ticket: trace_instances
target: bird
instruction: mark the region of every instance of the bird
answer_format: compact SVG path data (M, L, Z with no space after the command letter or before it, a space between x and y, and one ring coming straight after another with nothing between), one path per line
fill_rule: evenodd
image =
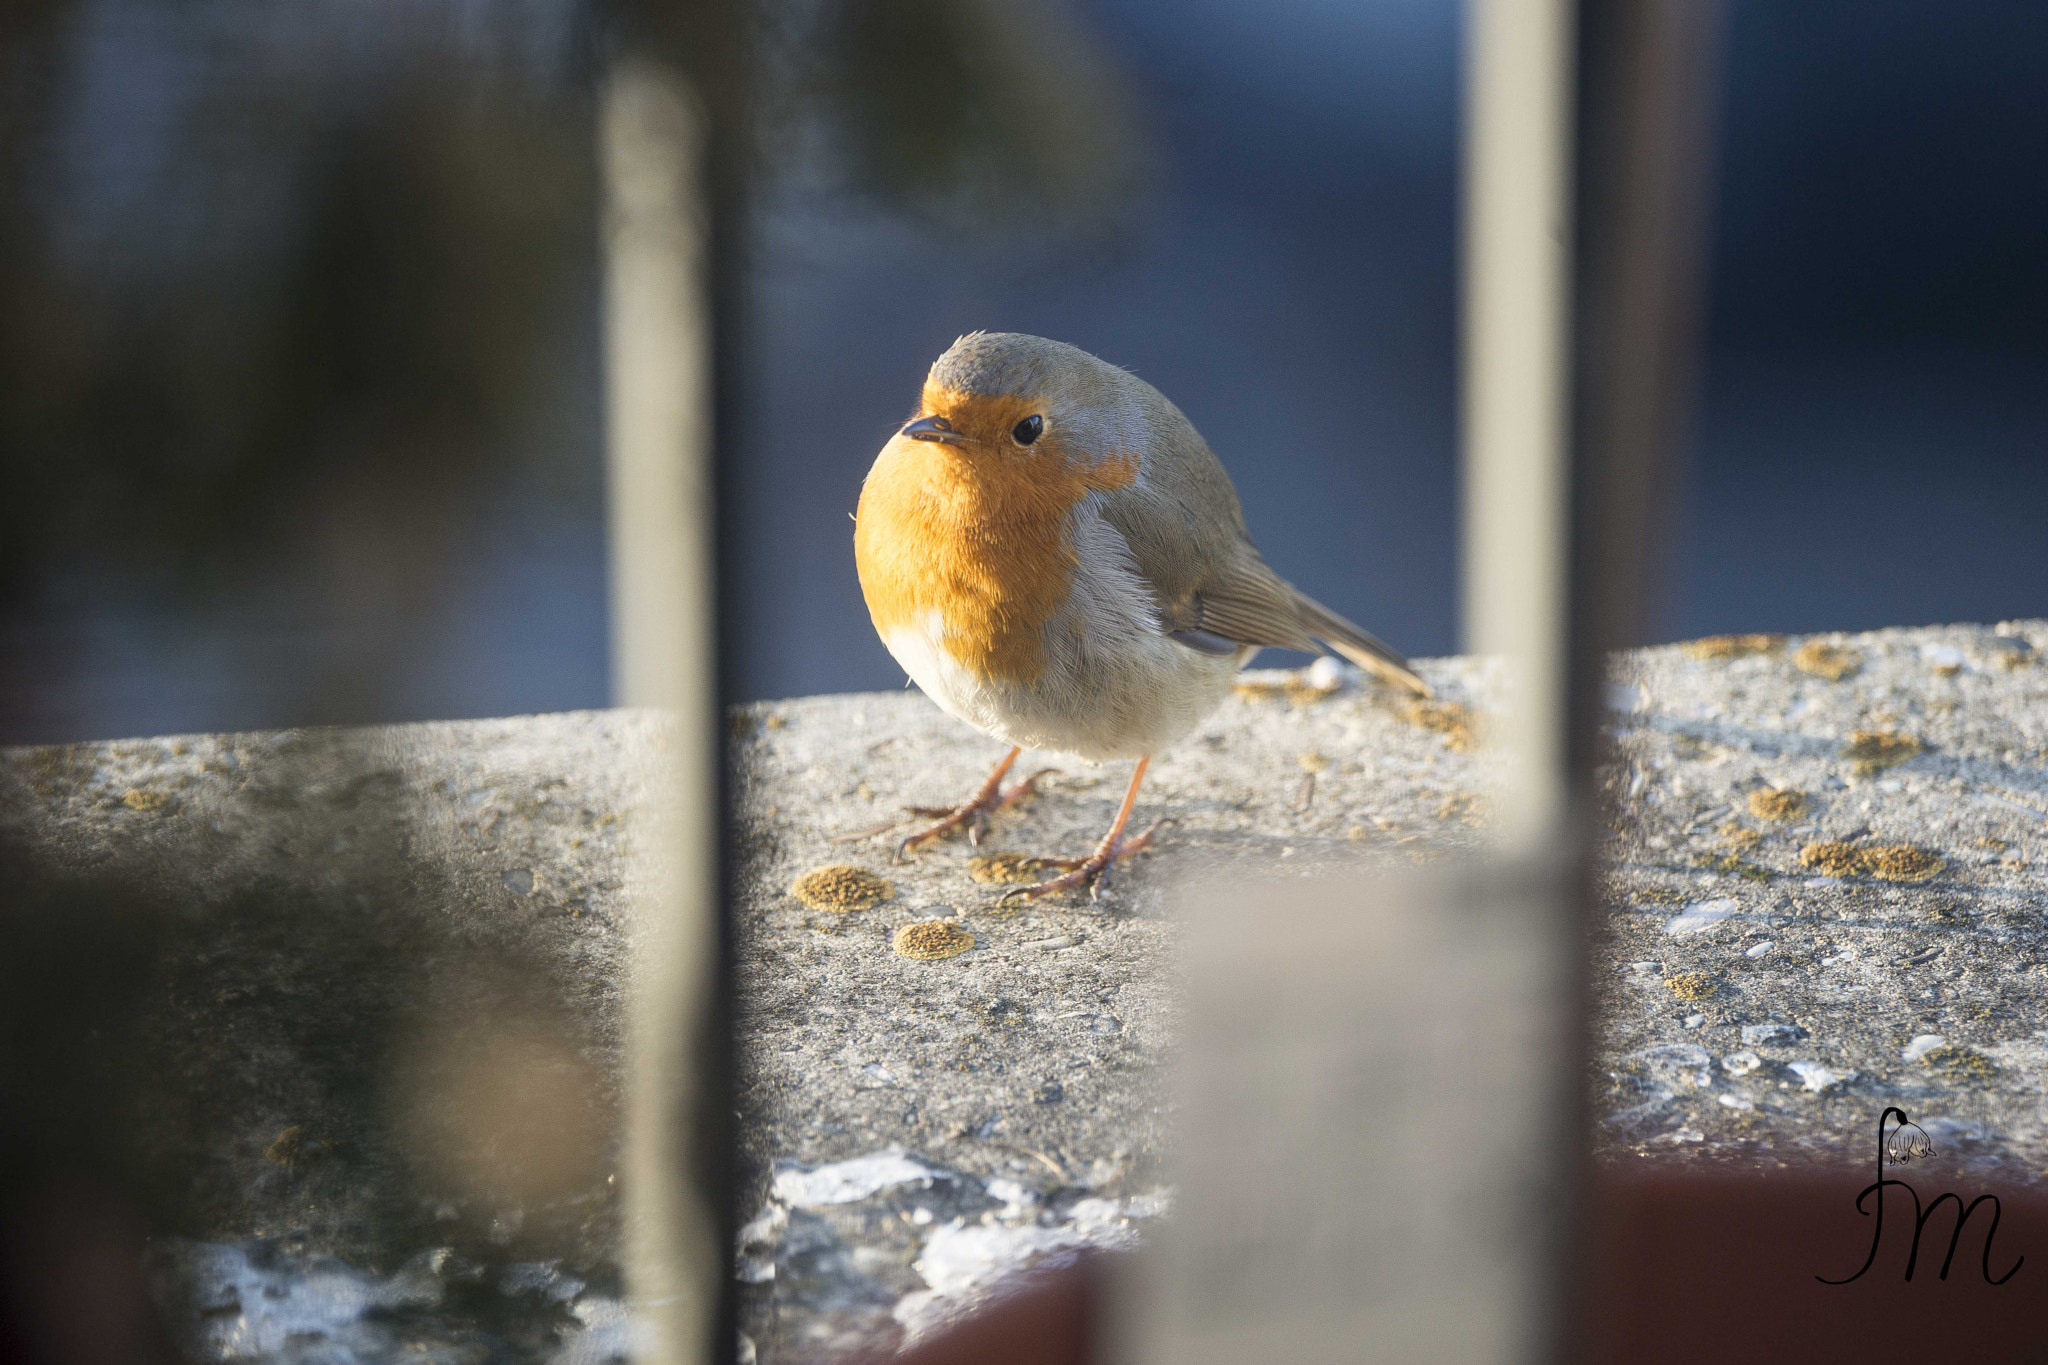
M1012 746L979 790L960 806L914 812L943 818L898 844L899 859L962 827L977 845L990 816L1031 794L1046 769L1003 791L1002 781L1025 749L1055 751L1095 763L1133 758L1136 768L1109 830L1086 857L1035 860L1060 875L1004 894L1032 900L1085 887L1098 897L1117 862L1150 846L1166 819L1127 839L1125 835L1152 757L1186 735L1230 693L1236 672L1263 646L1318 653L1326 646L1387 683L1426 698L1431 689L1395 649L1291 586L1269 567L1248 534L1239 498L1221 462L1182 411L1147 381L1072 345L1027 334L977 331L958 338L929 368L915 413L882 447L863 483L853 520L857 575L875 629L909 678L946 713Z

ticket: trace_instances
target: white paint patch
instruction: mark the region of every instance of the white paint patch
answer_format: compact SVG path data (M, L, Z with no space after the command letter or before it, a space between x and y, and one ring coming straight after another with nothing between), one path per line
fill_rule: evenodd
M272 1356L293 1343L303 1349L307 1341L324 1341L339 1349L358 1350L374 1344L385 1334L364 1319L374 1311L436 1306L442 1299L442 1287L432 1268L417 1256L388 1281L335 1261L312 1266L295 1275L256 1265L242 1245L196 1244L186 1252L186 1269L202 1300L194 1305L202 1316L198 1347L207 1359Z
M1116 1248L1134 1245L1137 1239L1118 1200L1086 1198L1072 1207L1067 1221L1053 1226L953 1222L934 1231L912 1266L930 1288L903 1296L892 1311L913 1341L939 1327L1000 1289L1004 1281L1029 1268L1056 1268L1070 1262L1075 1253L1086 1247Z
M894 1148L807 1170L793 1163L778 1169L773 1179L772 1197L792 1207L807 1208L848 1203L867 1198L883 1189L912 1182L929 1182L940 1173Z
M284 1252L274 1243L194 1243L165 1238L152 1252L160 1301L185 1334L195 1359L361 1362L407 1358L418 1348L405 1324L408 1317L444 1306L451 1281L461 1283L469 1294L478 1268L444 1247L420 1252L387 1277L325 1256L303 1257ZM528 1304L538 1297L566 1307L582 1328L564 1326L550 1365L593 1365L641 1356L632 1318L620 1300L586 1292L585 1284L552 1262L513 1263L502 1270L494 1286L509 1304Z
M1728 919L1737 913L1739 903L1734 898L1718 898L1691 906L1665 923L1665 932L1677 937L1703 932Z
M1947 1040L1943 1036L1928 1034L1914 1036L1901 1051L1902 1060L1911 1063L1920 1061L1929 1053L1945 1045Z
M1787 1068L1802 1079L1804 1089L1810 1092L1820 1093L1853 1078L1855 1074L1838 1072L1817 1061L1803 1060L1789 1063Z

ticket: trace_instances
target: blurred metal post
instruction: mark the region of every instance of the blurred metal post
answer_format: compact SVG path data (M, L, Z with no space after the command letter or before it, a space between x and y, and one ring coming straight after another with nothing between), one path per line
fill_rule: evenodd
M1674 469L1683 452L1696 366L1722 16L1719 0L1578 0L1574 131L1570 393L1570 544L1564 738L1565 842L1571 847L1578 879L1581 1057L1591 1054L1593 1020L1585 954L1601 909L1593 878L1595 837L1604 816L1599 770L1606 757L1606 686L1611 652L1646 642ZM1583 1357L1585 1286L1575 1275L1567 1285L1565 1358ZM1591 1122L1583 1060L1573 1070L1580 1130ZM1589 1151L1581 1148L1577 1210L1584 1216L1592 1177ZM1576 1271L1588 1262L1583 1242L1568 1263Z
M673 713L664 789L647 792L648 822L633 833L637 888L626 1103L626 1260L641 1361L698 1360L712 1343L725 1264L718 1209L691 1174L719 1167L721 1155L692 1149L719 1131L705 1061L722 1051L709 1034L718 1027L719 766L715 616L712 379L705 118L685 78L650 61L625 60L612 70L602 88L599 131L604 190L605 344L614 702Z
M1175 1158L1181 1185L1174 1219L1121 1286L1105 1341L1117 1358L1182 1365L1264 1358L1517 1361L1580 1358L1578 1263L1589 1186L1583 1081L1590 1020L1583 954L1595 903L1591 862L1607 652L1639 634L1661 470L1677 440L1696 294L1713 11L1698 0L1472 0L1467 94L1465 386L1467 607L1472 648L1508 654L1517 668L1516 785L1500 854L1415 868L1384 862L1343 877L1196 890L1185 899L1188 970Z
M1712 94L1718 67L1719 5L1712 0L1473 0L1469 9L1464 233L1464 599L1467 651L1505 655L1516 663L1516 800L1506 822L1512 844L1535 848L1556 836L1563 822L1586 819L1596 761L1607 652L1641 640L1658 560L1654 552L1692 378L1706 215Z
M1581 820L1595 816L1609 652L1647 641L1673 482L1683 451L1695 388L1723 11L1719 0L1579 0L1573 292L1571 522L1567 768Z
M1463 600L1466 653L1502 655L1513 663L1515 692L1507 739L1513 754L1513 794L1501 817L1506 840L1515 850L1537 849L1556 834L1566 804L1566 715L1569 540L1568 394L1574 7L1572 0L1471 0L1467 21L1464 160L1462 381L1463 427Z

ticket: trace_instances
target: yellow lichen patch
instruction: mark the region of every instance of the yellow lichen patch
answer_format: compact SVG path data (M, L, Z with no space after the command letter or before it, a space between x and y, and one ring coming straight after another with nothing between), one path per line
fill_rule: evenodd
M953 921L940 919L916 922L901 927L894 936L893 949L898 955L920 960L940 960L956 956L975 946L974 936Z
M1838 682L1855 673L1861 667L1862 659L1858 652L1847 647L1809 639L1794 653L1793 662L1801 671L1831 681Z
M1734 821L1725 822L1719 829L1718 833L1725 844L1736 850L1744 850L1758 843L1763 836L1759 832Z
M968 864L970 875L975 881L987 884L1034 884L1040 879L1041 859L1014 852L999 852L970 858Z
M1695 971L1680 974L1665 979L1664 983L1679 1000L1690 1002L1696 1002L1710 998L1718 988L1716 981L1707 973Z
M1305 773L1319 773L1328 769L1330 761L1325 755L1311 751L1306 751L1297 756L1297 764Z
M1435 813L1439 820L1459 819L1464 823L1475 828L1484 827L1488 820L1488 811L1479 797L1470 793L1455 793L1445 798L1438 806Z
M1892 881L1923 881L1932 878L1946 867L1945 861L1940 855L1909 845L1858 847L1843 843L1811 843L1801 850L1800 862L1830 876L1869 876Z
M1279 682L1256 679L1237 682L1233 689L1236 696L1245 701L1273 700L1284 698L1296 707L1304 707L1327 700L1338 695L1341 689L1336 687L1320 687L1308 681L1304 674L1296 673Z
M1754 633L1712 636L1682 643L1679 647L1690 657L1701 660L1723 660L1775 652L1782 647L1783 637L1775 634Z
M864 868L850 865L832 865L808 871L790 886L790 893L810 909L843 913L866 909L893 896L894 888L887 880Z
M1748 810L1757 818L1774 821L1788 821L1799 815L1806 808L1806 800L1803 794L1795 790L1760 788L1751 792L1747 799Z
M122 801L128 808L144 813L160 811L168 805L169 797L163 792L137 788L130 788L123 794Z
M1837 842L1818 842L1808 844L1801 849L1799 857L1802 865L1813 868L1823 875L1841 877L1861 874L1865 869L1866 851L1849 844Z
M1923 744L1915 737L1891 730L1859 730L1852 733L1843 755L1850 759L1856 772L1866 774L1899 765L1923 752Z
M1937 854L1909 845L1867 848L1870 874L1881 879L1893 881L1916 882L1930 879L1946 868L1945 860Z
M1979 1081L1991 1079L1997 1075L1997 1067L1987 1056L1971 1048L1954 1043L1932 1049L1921 1058L1922 1064L1939 1072L1953 1081Z
M1468 707L1458 702L1415 699L1403 703L1400 713L1404 720L1421 728L1443 734L1447 747L1460 752L1468 752L1477 747L1476 718Z

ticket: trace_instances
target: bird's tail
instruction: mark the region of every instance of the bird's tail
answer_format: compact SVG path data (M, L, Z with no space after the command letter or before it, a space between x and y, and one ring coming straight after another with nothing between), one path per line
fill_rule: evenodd
M1294 605L1303 627L1338 653L1377 677L1425 698L1433 695L1432 689L1411 668L1403 656L1362 628L1295 590Z

